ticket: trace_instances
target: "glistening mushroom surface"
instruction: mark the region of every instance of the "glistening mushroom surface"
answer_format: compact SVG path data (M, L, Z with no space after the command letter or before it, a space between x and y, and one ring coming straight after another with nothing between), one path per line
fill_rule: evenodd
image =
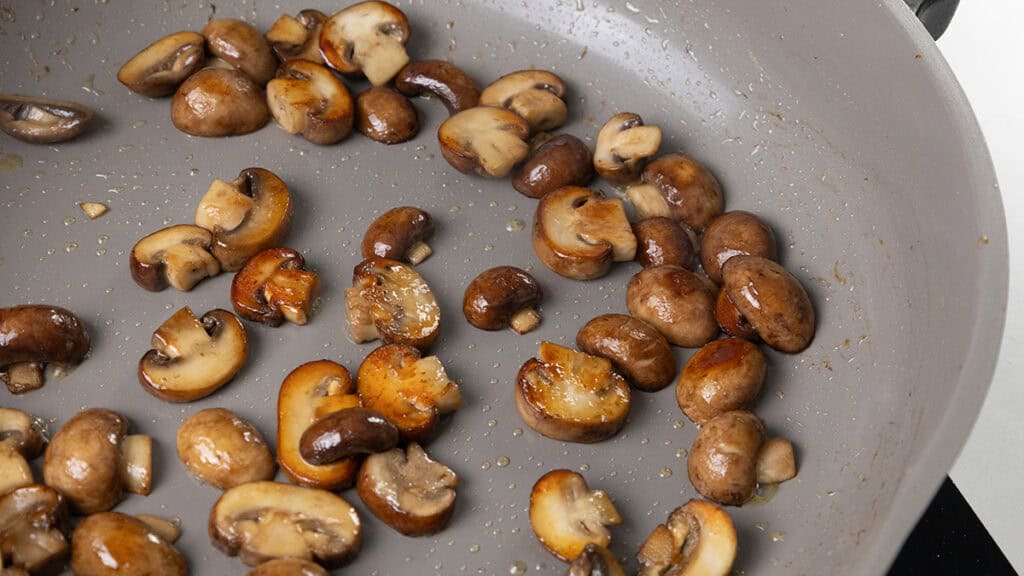
M383 342L414 346L422 350L430 347L439 334L441 323L440 309L428 284L412 267L397 261L372 256L356 266L353 275L353 287L346 290L345 297L350 331L357 344L380 338Z
M660 127L645 125L640 115L633 113L618 113L611 117L603 126L598 135L593 161L596 172L603 178L615 184L625 184L637 179L645 161L657 153L661 143L662 135Z
M133 280L141 287L150 291L160 291L169 286L181 291L191 290L196 284L206 278L219 274L221 270L220 264L211 252L214 239L212 234L207 230L198 226L186 225L174 225L148 235L138 241L133 248L130 257L130 269Z
M809 347L815 333L815 311L808 295L799 280L774 261L756 256L733 256L722 267L723 289L729 300L750 324L762 340L771 347L783 352L797 353Z
M77 526L72 536L72 549L71 568L76 576L185 576L189 574L188 565L183 555L171 544L165 540L147 524L139 519L116 512L105 512L89 516Z
M686 224L664 216L645 218L633 224L633 230L637 239L638 247L636 259L642 266L647 267L670 264L693 270L697 259L696 235Z
M577 137L567 134L560 134L546 139L535 147L528 159L513 173L512 184L515 189L527 197L540 198L553 191L566 186L586 186L593 177L593 166L592 155L588 146Z
M700 251L702 266L709 277L717 283L722 283L721 267L730 258L741 255L753 255L773 260L777 258L776 240L772 229L756 215L742 211L731 211L723 214L713 220L705 231L702 238Z
M0 497L0 553L3 565L12 569L21 568L33 574L60 572L69 550L67 535L67 510L64 497L55 489L37 484L20 488Z
M455 114L478 105L480 97L480 90L476 82L460 68L450 62L442 60L423 60L409 63L400 71L395 79L395 86L403 94L410 97L428 94L438 98L444 103L450 114Z
M120 68L117 77L120 82L134 92L151 97L160 97L172 94L183 81L201 68L205 61L204 37L196 32L184 31L170 34L152 43L130 59Z
M359 94L356 103L357 128L362 134L375 141L390 145L405 142L415 137L419 130L419 117L417 111L406 97L389 87L383 86L374 86Z
M192 75L180 85L172 101L171 119L176 128L192 136L219 137L247 134L264 126L270 118L268 107L262 89L248 76L239 70L218 68L205 68Z
M507 74L496 80L481 92L480 105L504 108L512 111L525 120L533 133L551 131L563 125L567 119L568 111L564 100L567 91L566 86L560 77L552 72L541 70L522 70Z
M459 481L458 476L447 466L430 458L420 445L411 442L405 450L399 448L369 456L361 468L357 483L358 494L364 503L376 517L397 531L407 536L422 536L436 533L444 529L454 512Z
M590 320L576 334L576 346L585 353L609 359L618 371L640 390L651 393L669 385L676 374L676 363L668 341L651 325L639 319L623 314L606 314Z
M565 576L627 576L617 558L605 547L590 543L585 546L579 556L571 563Z
M581 554L588 543L608 548L612 538L607 527L622 524L622 519L608 495L602 490L591 490L582 475L569 470L554 470L542 476L533 486L530 496L529 516L532 528L540 543L549 551L563 561L572 562Z
M373 86L386 85L410 60L404 46L410 39L409 23L404 13L396 7L384 1L369 0L351 5L330 17L323 25L320 36L320 49L326 64L344 74L363 73Z
M722 213L724 202L721 189L717 180L701 163L684 154L675 153L662 156L648 163L642 174L643 185L630 187L626 195L638 209L642 217L655 216L670 216L685 223L697 232L702 232L714 218Z
M82 322L70 311L62 307L43 305L23 305L0 309L0 381L4 382L11 393L18 394L37 389L43 385L43 370L46 363L66 367L78 365L89 351L91 339Z
M376 257L407 262L416 266L433 253L427 242L432 236L435 228L431 214L419 208L410 206L403 206L390 209L376 218L368 228L363 238L361 249L363 258Z
M725 576L730 574L737 550L737 535L732 521L727 512L713 503L694 499L676 509L670 514L666 523L658 525L647 538L637 554L637 559L641 566L638 576L662 576L668 574L680 576Z
M12 137L29 143L42 144L56 143L72 139L84 131L94 116L94 112L89 108L74 102L10 94L0 94L0 130Z
M320 291L320 278L316 273L306 270L305 261L301 254L289 248L271 248L262 251L253 256L234 277L231 288L231 299L235 312L244 319L278 327L285 320L297 325L306 325Z
M296 17L286 14L279 17L267 32L265 36L273 52L282 63L292 59L301 59L320 64L324 63L319 47L320 32L327 16L318 10L310 9L301 10Z
M273 77L278 64L265 38L251 25L241 20L226 18L212 20L203 28L202 33L206 41L207 48L211 55L224 61L253 79L257 84L264 85Z
M725 338L710 342L697 351L686 363L676 385L676 398L681 409L692 421L699 425L722 413L746 407L756 398L764 381L767 365L766 357L755 344L745 340L734 338Z
M695 489L706 498L724 505L741 506L754 496L756 487L756 470L758 453L765 440L764 426L760 418L748 411L738 410L723 413L704 423L700 429L688 454L688 469L689 477Z
M300 453L307 462L316 465L325 465L358 455L385 452L395 448L399 441L399 429L380 413L366 408L354 407L328 414L319 419L303 432L300 442Z
M202 481L223 490L248 482L272 479L276 470L275 461L261 434L254 426L225 408L211 408L197 412L182 423L176 434L176 445L178 457L186 468Z
M631 314L657 328L669 342L677 346L694 348L702 346L717 337L719 328L714 315L715 295L714 285L709 280L681 267L670 265L663 265L644 269L633 277L627 286L626 303Z
M298 59L285 61L277 71L277 76L267 84L267 100L270 111L280 127L292 134L301 134L309 142L323 145L335 143L343 139L350 133L354 118L354 108L352 99L345 85L325 66L305 60Z
M498 107L478 106L458 113L445 120L438 129L438 137L442 154L453 167L466 174L473 173L481 176L499 178L506 176L517 164L526 158L529 152L529 146L526 140L529 136L530 128L526 121L513 112Z
M259 565L249 572L246 576L329 576L328 572L316 563L306 560L291 558L281 558L265 562Z
M523 334L533 330L539 325L541 318L537 309L543 297L543 291L535 278L524 270L510 266L498 266L484 271L473 280L466 289L463 300L463 311L466 318L475 327L485 330L498 330L509 327L519 334Z

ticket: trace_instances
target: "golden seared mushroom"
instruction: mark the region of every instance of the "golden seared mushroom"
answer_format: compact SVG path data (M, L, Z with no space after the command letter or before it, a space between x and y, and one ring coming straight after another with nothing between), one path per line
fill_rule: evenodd
M407 262L414 266L419 264L432 254L432 250L426 241L430 239L434 232L433 220L429 213L416 207L404 206L391 209L379 216L368 228L364 236L361 247L363 259L376 257Z
M779 351L790 353L797 353L807 348L813 339L815 331L815 311L807 293L799 281L776 262L757 256L733 256L722 267L723 289L728 301L722 305L732 304L741 318L739 324L749 323L752 329L766 344Z
M239 319L226 310L215 309L198 318L187 305L178 310L153 333L150 350L139 360L138 379L143 388L154 396L170 402L190 402L210 395L231 380L244 364L248 354L248 342L244 327Z
M633 229L638 245L636 259L644 267L656 266L670 264L693 270L697 259L697 246L696 235L690 227L669 217L658 216L645 218L633 224Z
M253 167L242 170L237 178L230 183L216 178L196 208L195 224L213 233L212 252L224 271L237 271L255 254L265 249L281 245L291 226L292 210L291 195L287 186L277 175L266 169Z
M247 134L264 126L270 117L266 99L260 86L244 73L234 69L207 67L193 74L180 85L172 100L171 119L175 127L189 135L207 137L220 137Z
M406 441L423 441L431 436L442 417L457 410L461 403L461 394L458 385L449 379L440 361L436 356L422 357L419 349L403 345L389 344L377 348L364 359L357 373L357 390L363 406L379 412L399 429L402 439Z
M290 134L301 134L309 142L323 145L335 143L347 137L353 127L354 109L352 99L346 87L328 68L316 63L300 59L285 61L277 71L277 77L267 83L267 100L270 111L279 125Z
M183 422L178 429L176 436L177 454L183 465L198 479L219 489L225 490L247 482L273 479L276 469L275 460L262 436L254 426L227 409L219 408L209 408L196 413Z
M127 434L129 424L126 418L110 410L93 408L82 411L66 422L51 440L45 454L43 469L45 484L61 492L69 502L73 511L82 515L109 510L120 501L124 490L148 496L152 483L152 442L149 436Z
M532 133L547 132L558 128L566 122L568 111L565 101L566 93L566 86L560 77L552 72L541 70L521 70L504 75L484 89L480 96L480 105L508 109L523 118L529 126Z
M160 97L173 94L182 82L202 67L205 61L204 39L202 35L192 31L183 31L168 35L151 44L134 56L120 68L117 77L120 82L134 92L151 97Z
M672 217L685 223L697 232L703 232L713 219L722 214L724 202L720 186L716 178L702 165L692 158L683 154L674 153L662 156L648 163L642 174L642 184L631 185L626 192L627 198L636 208L641 217L661 216Z
M74 102L0 93L0 130L12 137L25 142L39 144L57 143L72 139L84 131L94 116L94 112L89 108Z
M613 262L631 261L635 256L637 244L621 200L605 198L590 189L577 187L566 187L548 194L541 199L536 209L533 227L533 247L540 261L551 270L565 277L580 280L596 279L607 274Z
M397 531L407 536L423 536L437 533L444 529L450 520L455 508L459 479L455 472L443 464L430 458L419 444L412 442L405 450L398 448L369 456L361 467L357 482L357 491L362 501L376 517Z
M28 460L34 459L41 454L47 443L43 426L40 420L20 410L10 408L0 407L0 448L6 447L15 450Z
M537 357L527 360L519 370L515 390L515 400L518 411L526 424L538 433L556 440L585 443L600 442L616 434L624 424L631 405L631 394L628 384L613 368L609 360L577 351L548 342L541 342Z
M533 198L540 198L553 191L566 186L586 186L593 177L593 162L590 150L584 142L574 136L567 134L561 134L545 139L535 147L528 159L517 169L512 178L512 186L523 195Z
M600 177L615 184L627 184L637 179L645 161L656 154L661 144L662 134L660 127L645 125L641 117L634 113L616 113L603 126L598 135L594 157L594 168Z
M90 349L90 337L81 321L70 311L61 307L44 305L23 305L0 309L0 379L12 394L20 394L40 388L44 383L44 372L47 365L63 368L69 368L80 364Z
M466 318L475 327L485 330L499 330L509 327L518 334L525 334L535 329L540 323L541 317L537 309L543 297L543 291L534 277L522 269L510 266L499 266L484 271L473 280L465 291L463 302L463 311Z
M658 330L642 320L623 314L606 314L592 319L579 330L576 337L577 347L585 353L606 358L611 361L617 371L624 376L638 389L647 392L655 392L669 385L676 374L676 363L668 342Z
M247 576L329 576L329 573L321 566L311 561L292 558L279 558L260 564L248 573Z
M621 524L622 520L610 498L604 490L591 490L583 476L573 471L561 469L548 472L535 483L531 491L529 513L531 525L537 538L546 549L563 561L572 562L581 555L589 543L605 548L609 546L612 539L607 527Z
M7 566L7 570L23 569L23 573L40 574L60 573L69 551L69 544L66 536L68 524L67 513L64 497L55 489L42 485L29 485L0 496L0 565Z
M714 310L716 294L713 285L709 280L681 267L672 265L663 265L643 269L630 280L627 288L626 299L627 307L632 315L652 325L665 336L670 343L681 347L698 348L716 338L719 332Z
M308 463L319 466L329 464L358 455L379 453L393 449L399 443L399 429L384 416L375 410L358 407L354 407L329 414L319 419L302 433L299 444L300 454Z
M736 338L726 338L710 342L701 348L688 360L676 384L676 399L682 411L695 423L699 425L722 413L746 407L757 397L763 383L767 366L766 358L757 346L749 341Z
M71 569L76 576L187 576L189 572L187 561L177 549L144 521L118 512L103 512L86 517L75 529L72 538Z
M383 86L374 86L359 94L356 103L357 127L362 134L375 141L389 145L405 142L415 137L419 129L418 113L406 97L391 88Z
M530 133L530 128L526 121L513 112L498 107L478 106L458 113L445 120L438 129L438 136L442 154L452 167L463 173L498 178L506 176L514 166L525 159L529 152L529 145L526 141Z
M425 95L431 95L441 100L451 115L477 106L480 98L480 90L477 84L469 75L452 63L441 60L423 60L409 63L400 71L395 79L395 86L403 94L410 97Z
M351 334L357 344L380 338L383 342L414 346L422 350L428 348L438 336L441 324L440 309L428 284L413 268L395 260L373 257L365 260L355 267L353 278L353 287L345 291L348 320Z
M306 325L320 291L320 280L317 274L305 269L305 261L300 253L290 248L269 248L254 255L235 276L231 288L232 304L237 314L244 319L277 327L285 320L297 325Z
M730 574L737 550L737 535L732 521L727 512L713 503L694 499L677 508L670 514L666 523L658 525L645 540L637 554L637 559L641 566L638 576L726 576Z
M327 20L327 16L318 10L312 9L301 10L296 17L283 13L265 34L266 39L277 58L282 63L295 59L301 59L323 65L323 60L319 47L319 39L323 23Z
M627 576L618 560L605 547L590 543L585 546L580 554L569 566L565 576Z
M212 20L203 28L202 33L206 41L207 48L211 55L220 59L248 76L258 84L265 85L274 76L278 63L266 39L251 25L241 20L224 18Z
M209 532L213 545L228 556L239 556L245 564L252 566L277 558L293 558L314 561L328 568L335 568L351 560L359 551L361 543L361 521L355 509L341 497L327 491L272 482L252 482L240 485L225 492L212 508L209 517Z
M348 369L326 359L303 364L291 372L284 380L279 392L277 408L277 458L282 469L294 483L304 486L332 490L347 488L353 484L361 461L358 457L347 458L325 465L315 465L309 462L301 455L300 446L303 434L316 422L336 412L360 406L360 402Z
M387 2L371 0L353 4L330 17L324 24L320 36L320 49L326 64L344 74L356 74L361 72L375 87L389 83L409 61L405 46L410 37L409 24L404 12Z
M220 273L222 267L212 253L214 238L210 231L198 226L188 225L176 225L162 229L147 236L138 241L133 248L130 257L130 269L133 280L141 287L150 291L160 291L169 286L181 291L188 291L205 278L211 277Z
M717 283L722 284L721 266L730 258L741 255L759 256L771 260L777 260L776 240L772 229L754 214L742 211L731 211L723 214L713 220L705 231L702 239L700 252L702 265L707 275Z

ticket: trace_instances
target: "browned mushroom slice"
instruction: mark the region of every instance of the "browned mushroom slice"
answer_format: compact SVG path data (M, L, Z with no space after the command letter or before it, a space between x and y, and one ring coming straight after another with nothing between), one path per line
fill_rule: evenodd
M723 214L713 220L705 231L702 239L700 252L702 265L705 271L711 279L718 283L722 282L721 266L730 258L741 255L752 255L774 260L777 256L775 236L771 228L755 215L745 211L732 211Z
M580 554L569 566L565 576L627 576L618 560L606 547L590 543L585 546Z
M534 148L529 158L515 172L512 179L513 187L523 195L533 198L540 198L553 191L566 186L586 186L593 177L593 165L591 151L584 142L572 135L562 134L551 137L542 138L540 144L535 137Z
M228 556L239 555L244 563L253 566L272 559L288 557L315 561L328 568L338 567L354 557L361 545L361 521L355 509L341 497L327 491L271 482L250 482L230 489L221 496L211 510L209 518L209 531L213 545Z
M311 561L292 558L279 558L260 564L248 573L247 576L329 576L329 573L321 566Z
M764 355L755 344L745 340L734 338L725 338L708 343L695 353L688 361L679 377L676 387L676 399L682 411L694 422L699 425L724 412L744 408L757 397L765 377L767 362Z
M454 511L459 480L455 472L443 464L430 458L418 444L412 442L405 450L398 448L369 456L361 468L357 483L358 494L369 510L379 519L397 531L407 536L424 536L440 532L448 523Z
M386 85L409 61L405 46L410 37L409 24L404 12L387 2L370 0L351 5L335 14L324 23L320 36L320 49L326 64L344 74L363 73L373 86Z
M807 293L799 281L776 262L756 256L735 256L727 260L722 269L723 291L731 304L764 342L779 351L790 353L797 353L807 348L813 339L815 331L815 311Z
M639 319L624 314L607 314L592 319L579 330L576 337L577 347L584 352L609 359L618 371L640 390L650 392L661 390L670 384L676 373L676 363L668 342L653 326Z
M527 360L519 370L515 392L516 407L527 426L545 436L562 441L589 443L602 441L616 434L624 424L631 405L630 388L623 378L614 371L609 360L546 342L541 342L537 357Z
M369 227L364 236L361 249L363 258L376 257L407 262L415 266L422 262L433 253L426 241L434 234L434 225L430 214L416 207L404 206L389 210L377 218Z
M353 124L354 112L352 99L345 85L326 67L306 60L297 59L285 62L277 71L277 76L267 84L267 99L270 111L279 125L290 134L301 134L307 140L315 144L333 144L345 138L350 132Z
M298 325L306 324L320 291L320 282L318 274L305 270L305 261L301 254L289 248L271 248L255 254L236 275L232 283L231 296L234 309L241 318L277 327L285 320Z
M220 137L246 134L262 128L270 118L266 100L261 87L245 74L237 70L211 67L196 72L181 84L173 98L171 118L175 127L188 134L205 137Z
M0 445L11 448L18 452L28 460L34 459L41 454L47 442L42 421L22 411L11 408L0 407Z
M155 232L141 239L134 246L130 256L130 267L132 278L140 286L149 291L160 291L169 286L182 291L190 290L203 279L217 275L221 270L220 264L211 252L214 239L209 231L197 226L187 225L175 225Z
M176 434L176 447L178 456L184 466L201 481L223 490L248 482L273 479L276 469L275 461L261 434L255 427L229 410L221 408L210 408L196 413L182 423Z
M588 543L607 548L611 541L611 535L606 527L621 524L622 520L610 498L603 490L591 490L582 475L569 470L554 470L541 477L533 486L530 497L529 515L532 528L540 543L550 552L564 561L571 562L580 555Z
M207 48L212 56L219 58L251 78L260 85L265 85L274 75L278 63L271 51L266 39L251 25L241 20L224 18L212 20L203 28L202 33L206 40Z
M634 276L628 284L626 296L627 307L632 315L654 326L675 346L697 348L713 340L718 334L718 325L714 316L715 296L713 285L709 280L681 267L672 265L664 265L646 268Z
M72 536L72 548L71 567L76 576L138 576L149 575L172 576L186 576L190 573L185 558L173 545L162 537L146 523L138 518L115 512L104 512L89 516L77 526Z
M358 407L354 407L326 415L315 422L303 433L299 443L300 453L307 462L316 465L326 465L358 455L380 453L393 449L399 443L399 429L384 416L375 410Z
M67 531L67 511L64 499L57 490L41 485L33 485L20 488L0 497L0 563L9 562L10 569L20 569L33 574L60 573L69 550Z
M442 154L449 163L460 172L477 174L481 176L501 178L507 175L514 166L526 158L529 152L529 146L526 141L530 133L529 125L519 115L501 108L481 106L465 110L446 119L437 130Z
M637 554L641 569L638 576L661 576L669 574L676 576L726 576L730 574L737 550L737 537L732 520L722 508L712 503L699 500L691 500L673 511L665 524L659 524L646 539Z
M533 246L540 260L551 270L565 277L581 280L594 279L605 275L610 269L612 262L630 261L636 256L636 241L621 200L604 198L592 190L576 187L566 187L546 195L537 206L533 228Z
M160 97L172 94L183 81L201 68L205 60L204 39L202 35L188 30L168 35L151 44L134 56L120 68L117 76L118 80L132 91L150 97Z
M267 248L281 245L290 228L292 213L292 199L287 185L271 171L261 168L245 168L234 181L228 182L216 179L198 205L195 218L196 225L209 230L214 236L212 252L225 271L238 271L250 257Z
M485 330L499 330L510 327L519 334L524 334L533 330L540 324L541 317L537 309L543 296L542 289L534 277L525 271L511 266L499 266L485 271L476 277L466 289L463 301L463 312L469 322L476 327Z
M63 142L77 136L85 130L94 115L92 110L80 104L73 102L9 94L0 94L0 130L12 137L26 142L40 144Z
M409 266L397 261L374 257L365 260L354 268L353 287L346 290L346 303L351 334L357 344L381 338L385 343L405 344L422 349L428 348L438 336L441 322L440 310L429 286L417 272Z
M525 119L533 133L551 131L563 125L569 113L565 102L566 86L560 77L552 72L541 70L521 70L504 75L483 90L480 96L480 105L498 107L510 110Z
M642 217L667 216L681 221L700 233L723 211L723 197L718 181L705 167L691 157L681 154L669 154L658 158L647 165L642 174L643 184L631 186L627 191L627 197Z
M641 117L633 113L618 113L610 118L604 125L598 135L594 157L594 168L602 178L616 184L625 184L637 179L645 161L656 154L661 144L662 134L660 127L645 125Z
M12 394L20 394L40 388L44 382L44 369L47 364L65 368L78 365L90 350L90 337L83 324L71 311L57 306L37 305L24 305L0 309L0 379Z
M265 37L274 53L282 63L294 59L301 59L320 64L324 63L319 47L319 39L323 23L327 20L327 16L318 10L307 9L299 12L296 18L286 14L279 17L267 32Z
M690 227L669 217L658 216L645 218L632 225L637 238L638 248L636 259L642 266L647 267L669 264L693 270L697 259L697 246L696 235Z
M444 104L451 115L477 106L480 98L480 90L476 82L462 70L450 62L439 60L423 60L409 63L400 71L395 79L395 86L403 94L410 97L429 94L439 98Z

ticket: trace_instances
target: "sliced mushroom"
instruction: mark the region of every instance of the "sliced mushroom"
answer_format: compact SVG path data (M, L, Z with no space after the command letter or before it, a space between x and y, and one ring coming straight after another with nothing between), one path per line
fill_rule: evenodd
M90 337L83 324L71 311L57 306L39 305L23 305L0 309L0 378L12 394L21 394L43 386L45 365L50 364L65 368L78 365L90 350Z
M726 576L730 574L737 550L737 536L732 520L726 511L713 503L694 499L676 509L670 514L666 523L658 525L647 538L636 555L641 567L638 576Z
M338 567L353 558L361 546L361 521L355 509L341 497L327 491L271 482L250 482L228 490L219 498L211 510L209 518L209 531L213 545L228 556L239 555L245 564L252 566L277 558L294 558L315 561L328 568Z
M365 358L357 373L357 390L363 405L382 414L398 428L405 441L423 441L431 436L442 417L457 410L462 402L458 385L449 379L440 361L436 356L422 357L419 350L410 346L391 344L378 347Z
M423 60L409 63L400 71L395 79L395 86L403 94L410 97L430 94L440 99L445 105L451 115L477 106L480 98L480 90L477 84L469 75L452 63L441 60Z
M463 301L463 311L466 318L475 327L485 330L500 330L510 326L517 334L524 334L533 330L540 324L541 317L537 309L543 297L543 291L534 277L522 269L510 266L499 266L487 270L476 277L466 289Z
M69 550L67 535L67 511L64 498L58 491L44 485L32 485L17 489L0 497L0 563L13 569L20 569L33 574L60 573Z
M181 536L180 522L177 523L158 516L147 514L138 514L134 517L145 523L155 534L169 543L174 544Z
M329 573L319 565L311 561L292 558L279 558L260 564L248 573L247 576L329 576Z
M655 392L668 386L676 374L676 363L668 342L658 330L642 320L623 314L606 314L592 319L579 330L576 337L577 347L585 353L606 358L611 361L615 368L640 390L647 392Z
M266 39L251 25L241 20L224 18L211 20L203 29L202 33L205 38L207 48L212 56L219 58L251 78L258 84L265 85L274 75L278 63Z
M353 287L346 290L346 303L351 334L357 344L381 338L384 342L414 346L422 350L428 348L438 336L441 323L440 310L429 286L413 268L395 260L373 257L365 260L355 267L353 278Z
M224 271L238 271L250 257L265 249L281 245L290 228L292 213L292 199L287 185L274 173L266 169L253 167L242 170L234 181L228 182L216 179L198 205L195 218L195 224L212 232L214 240L212 251Z
M618 560L605 547L590 543L585 546L580 554L569 566L566 576L627 576Z
M711 281L679 266L663 265L643 269L629 281L626 296L627 307L632 315L654 326L674 345L689 348L698 348L711 341L718 335L719 329L714 313L716 295Z
M590 150L584 142L572 135L561 134L546 139L533 150L530 156L522 166L518 168L513 176L512 184L515 189L527 197L540 198L553 191L566 186L586 186L593 177L593 162Z
M343 74L354 74L362 72L374 87L387 84L409 61L405 46L410 37L409 24L404 12L387 2L370 0L354 4L333 15L323 26L320 37L320 49L326 63Z
M0 444L0 496L20 488L34 484L32 471L25 457L12 446L5 444Z
M487 177L501 178L507 175L514 166L526 158L529 152L529 146L526 141L530 132L529 125L518 115L502 108L479 106L458 113L445 120L437 130L442 155L458 171L468 174L473 173Z
M41 421L26 413L16 409L0 407L0 447L9 447L20 453L25 459L30 460L41 454L47 442L43 425Z
M361 249L363 258L376 257L407 262L415 266L422 262L432 254L432 250L426 242L434 234L434 223L429 213L416 207L404 206L391 209L379 216L369 227L364 236Z
M583 476L573 471L561 469L549 472L540 478L533 486L530 497L529 515L532 528L540 543L549 551L563 561L571 562L580 556L588 543L607 548L612 539L607 527L621 524L622 520L610 498L604 490L591 490Z
M285 319L296 325L306 325L320 291L320 275L305 269L305 261L300 253L290 248L269 248L258 253L248 260L235 276L231 288L231 297L234 310L242 318L272 326L280 326Z
M504 75L484 89L480 96L480 105L504 108L514 112L525 120L533 133L551 131L563 125L567 119L568 111L565 101L567 89L561 78L552 72L541 70L521 70Z
M773 260L777 259L776 242L772 229L754 214L742 211L731 211L723 214L714 219L706 229L702 239L700 255L703 267L708 276L717 283L722 283L721 267L731 257L741 255L753 255Z
M77 526L72 536L72 548L71 567L76 576L187 576L189 572L187 561L179 551L146 523L137 518L116 512L104 512L89 516Z
M645 161L656 154L661 144L662 134L660 127L645 125L641 117L634 113L618 113L611 117L603 126L598 135L594 157L594 169L604 179L615 184L625 184L637 179Z
M148 494L152 475L151 452L137 449L142 444L148 444L148 436L127 436L129 424L126 418L115 412L103 409L87 409L79 413L65 423L52 439L45 453L43 472L45 483L62 493L68 500L73 511L84 515L109 510L120 501L124 488L144 495ZM125 449L126 441L136 449Z
M456 502L459 479L455 472L443 464L430 458L418 443L412 442L405 450L398 448L369 456L362 466L357 482L358 494L369 510L379 519L397 531L407 536L423 536L437 533L444 529L453 514Z
M267 83L267 100L270 111L279 125L290 134L301 134L309 142L323 145L335 143L345 138L351 131L354 118L354 109L352 99L345 85L325 66L305 60L297 59L284 62L277 72L277 77Z
M168 35L151 44L134 56L120 68L117 76L118 80L132 91L150 97L160 97L173 94L179 85L203 66L205 60L204 39L202 35L188 30Z
M274 458L262 436L254 426L227 409L221 408L209 408L196 413L182 423L176 434L176 446L178 456L184 466L201 481L223 490L248 482L273 479L276 469Z
M599 278L609 272L612 262L630 261L635 257L637 244L621 200L604 198L599 194L586 188L566 187L547 194L539 203L536 210L533 228L533 247L539 259L551 270L565 277L580 280Z
M323 60L319 46L320 33L327 16L318 10L306 9L299 12L296 18L286 14L279 17L264 36L275 54L282 63L294 59L301 59L323 65Z
M627 191L627 197L642 217L661 216L670 216L685 223L697 232L703 232L713 219L722 214L724 201L718 181L705 167L691 157L675 153L659 157L647 165L642 174L643 185L631 186Z
M192 136L219 137L246 134L262 128L268 121L270 117L266 99L260 86L244 73L234 69L207 67L193 74L180 85L172 100L171 119L176 128Z
M813 339L815 331L815 311L807 293L799 281L775 261L756 256L735 256L727 260L722 269L723 290L731 304L764 342L779 351L790 353L797 353L807 348Z
M176 225L162 229L147 236L138 241L133 248L130 258L130 267L133 280L144 289L152 291L160 291L169 286L182 291L190 290L203 279L217 275L221 270L220 264L212 253L214 238L210 232L198 226L186 225Z
M305 431L317 421L333 413L361 405L347 368L325 359L304 364L290 373L283 382L278 397L277 444L277 457L281 468L292 481L303 486L332 490L347 488L354 483L360 461L358 457L348 458L326 465L315 465L304 459L300 452L301 438Z
M679 377L676 387L676 399L682 411L695 423L699 425L722 413L746 407L757 397L764 380L767 364L765 356L756 345L746 340L734 338L725 338L708 343L691 356Z
M171 402L190 402L210 395L231 380L244 364L248 354L248 342L244 327L239 319L226 310L215 309L198 318L187 305L170 317L153 333L150 350L139 360L138 380L146 391L161 399Z
M39 144L57 143L72 139L84 131L94 116L94 112L89 108L74 102L0 93L0 130L12 137L25 142Z
M318 420L305 431L300 440L300 453L307 462L316 465L330 464L357 455L385 452L394 448L399 442L399 432L396 426L380 413L369 409L354 407L326 415Z
M645 218L633 224L633 231L637 238L638 248L636 259L642 266L647 267L669 264L693 270L697 259L697 250L696 235L690 227L671 218L660 216Z
M610 360L577 351L548 342L541 342L537 357L527 360L518 372L515 394L516 406L525 423L535 431L552 439L571 442L591 443L605 440L618 432L624 424L631 405L631 394L627 382L614 371Z

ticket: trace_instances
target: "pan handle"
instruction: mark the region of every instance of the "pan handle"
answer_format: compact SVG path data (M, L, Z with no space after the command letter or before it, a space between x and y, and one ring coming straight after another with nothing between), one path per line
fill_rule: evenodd
M906 4L917 16L934 39L938 39L947 28L959 4L959 0L905 0Z

